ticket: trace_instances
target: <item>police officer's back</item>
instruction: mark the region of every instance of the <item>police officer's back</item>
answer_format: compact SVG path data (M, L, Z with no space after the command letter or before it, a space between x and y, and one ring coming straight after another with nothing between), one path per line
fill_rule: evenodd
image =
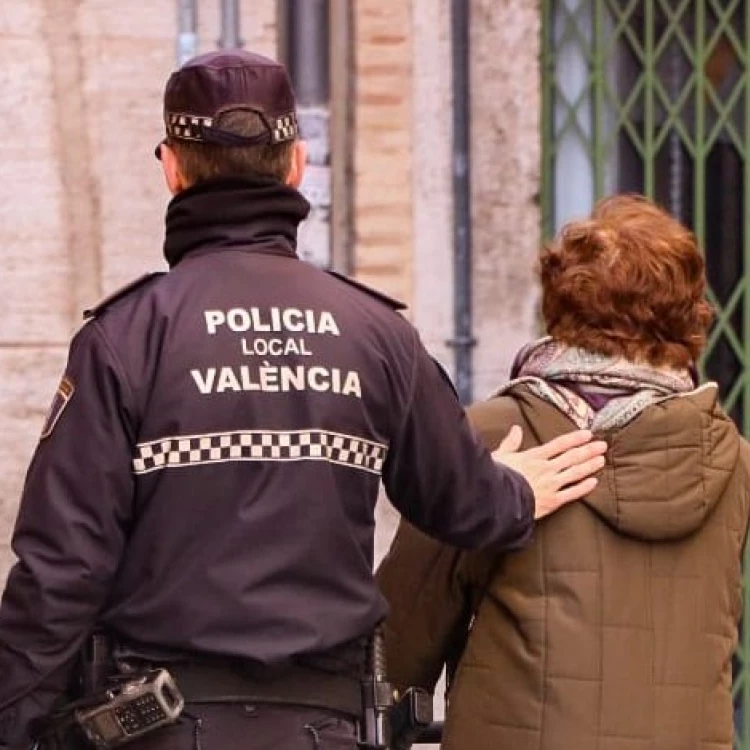
M83 644L95 628L110 636L123 665L170 666L190 703L210 703L187 713L181 724L134 743L133 747L176 748L202 732L213 733L213 748L326 747L326 734L339 736L343 747L354 747L357 681L363 667L366 641L386 611L372 578L374 508L381 479L396 507L416 526L455 545L512 548L528 541L533 522L534 500L530 486L516 473L498 468L476 443L450 387L393 301L300 261L295 254L296 231L309 206L297 190L304 168L304 148L298 140L292 93L281 65L245 52L221 52L198 57L171 77L165 96L166 140L157 148L173 198L167 213L164 252L170 271L141 279L94 308L72 344L69 360L28 475L13 542L19 561L10 575L0 611L0 746L24 743L31 721L45 714L69 689Z

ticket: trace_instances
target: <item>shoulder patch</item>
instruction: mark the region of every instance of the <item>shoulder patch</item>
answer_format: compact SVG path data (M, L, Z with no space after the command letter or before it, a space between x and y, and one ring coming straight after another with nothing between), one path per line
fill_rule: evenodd
M333 270L327 270L328 274L352 286L384 303L393 309L398 310L403 310L407 309L407 305L377 290L351 278L340 272Z
M51 435L61 416L64 410L72 398L75 391L75 387L72 380L66 375L61 380L47 414L40 438L40 440L44 440Z
M152 280L165 274L165 272L160 271L147 273L126 284L107 296L91 308L84 310L83 315L84 321L95 317L105 310L109 305Z

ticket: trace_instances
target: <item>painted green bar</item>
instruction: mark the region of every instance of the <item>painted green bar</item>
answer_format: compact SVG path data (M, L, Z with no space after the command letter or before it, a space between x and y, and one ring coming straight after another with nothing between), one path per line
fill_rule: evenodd
M707 296L712 305L717 308L713 329L708 337L705 348L707 355L711 353L722 336L726 336L730 344L734 349L737 355L747 366L750 362L746 354L744 347L731 327L731 317L742 303L743 314L746 310L745 295L747 284L747 277L740 279L727 302L721 307L710 288Z
M604 174L606 159L603 150L603 133L605 125L604 116L604 92L605 60L603 52L605 48L603 19L604 11L602 2L595 2L593 12L593 25L592 34L593 46L591 60L591 86L593 101L593 120L591 127L593 141L592 146L593 157L592 164L594 175L594 195L599 198L604 192Z
M738 39L732 40L736 51L742 59L744 104L744 124L743 181L744 188L743 203L744 222L743 231L743 271L745 278L742 312L745 354L744 360L745 366L742 410L744 423L746 430L750 424L750 377L748 377L748 363L750 363L750 298L747 279L750 272L750 161L747 150L750 146L750 39L750 2L744 2L744 47ZM745 596L744 609L744 620L745 626L742 630L740 643L737 653L737 676L741 721L736 733L735 746L739 750L750 750L750 568L750 554L746 546L744 563L745 569L745 578L743 588Z
M552 143L554 139L554 124L552 120L555 73L553 50L552 28L553 24L552 11L552 0L542 0L542 57L541 61L542 75L542 119L540 131L542 138L542 184L541 188L542 220L542 237L548 237L552 234L554 225L554 199L552 173L554 162L552 155Z
M748 38L750 34L750 3L744 2L745 47L742 47L736 40L735 44L742 60L743 77L742 88L744 95L744 122L743 183L744 187L743 206L743 211L745 219L743 230L743 270L747 281L747 275L750 271L750 158L748 158L748 148L750 148L750 42ZM745 348L745 362L750 364L750 297L747 292L748 285L746 280L743 302L743 329L745 333L743 340ZM750 377L745 376L745 390L743 402L743 415L746 428L750 423ZM745 717L745 724L750 735L750 690L746 689L743 695L743 710Z
M644 195L653 196L654 192L654 172L655 168L653 147L655 135L655 95L653 81L655 74L655 62L653 53L655 41L654 16L654 0L645 0L645 46L644 75L646 84L645 95L644 133L643 138L645 146L644 163Z
M705 0L694 0L696 9L695 16L695 52L696 80L695 89L696 93L695 102L695 135L696 151L694 165L694 216L693 229L701 244L705 244L705 198L706 176L705 172L706 154L705 148L706 122L706 79L705 75L706 61L705 48L706 36L705 13Z

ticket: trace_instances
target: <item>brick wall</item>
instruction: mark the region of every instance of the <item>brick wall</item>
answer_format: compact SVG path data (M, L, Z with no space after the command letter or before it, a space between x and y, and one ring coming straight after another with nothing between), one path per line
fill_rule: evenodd
M353 266L358 278L409 304L412 292L411 264L412 230L412 149L411 2L383 2L379 0L358 0L355 7L356 106L355 191L356 255Z

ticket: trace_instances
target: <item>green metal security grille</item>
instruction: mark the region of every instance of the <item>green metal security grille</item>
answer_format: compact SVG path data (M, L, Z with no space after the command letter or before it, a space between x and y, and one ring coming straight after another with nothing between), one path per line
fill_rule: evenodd
M545 236L550 236L565 220L587 213L595 199L612 192L641 192L657 200L694 229L705 249L711 297L719 312L701 367L707 376L719 382L725 407L748 434L750 429L750 124L750 0L543 0L543 170L542 203ZM735 662L736 749L750 750L750 567L746 564L745 624Z

